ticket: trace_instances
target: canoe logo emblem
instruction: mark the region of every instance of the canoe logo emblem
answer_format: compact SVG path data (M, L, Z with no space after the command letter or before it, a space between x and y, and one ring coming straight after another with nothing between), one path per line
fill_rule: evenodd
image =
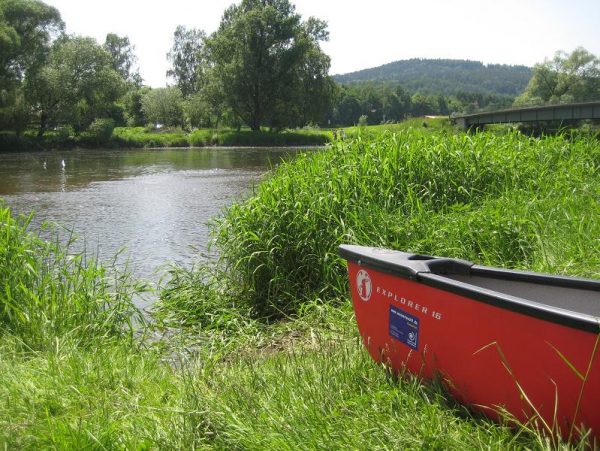
M357 274L356 278L356 282L358 293L361 299L366 302L371 298L372 290L372 284L371 279L368 273L364 270L360 270Z

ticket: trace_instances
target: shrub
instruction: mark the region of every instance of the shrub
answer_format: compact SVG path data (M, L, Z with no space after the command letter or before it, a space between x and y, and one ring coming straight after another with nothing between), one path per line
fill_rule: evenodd
M94 120L88 128L87 132L82 135L83 140L88 142L93 145L104 145L108 143L113 133L115 127L115 123L113 119L107 118L100 118Z

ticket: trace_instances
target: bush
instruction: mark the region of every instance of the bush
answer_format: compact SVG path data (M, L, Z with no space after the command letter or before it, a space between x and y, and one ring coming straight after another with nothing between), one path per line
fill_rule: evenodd
M38 148L34 139L26 136L18 136L13 132L0 132L0 151L4 152L23 151L30 150Z
M109 118L101 118L99 119L95 119L82 136L83 141L93 145L105 145L109 142L114 130L115 126L114 120Z

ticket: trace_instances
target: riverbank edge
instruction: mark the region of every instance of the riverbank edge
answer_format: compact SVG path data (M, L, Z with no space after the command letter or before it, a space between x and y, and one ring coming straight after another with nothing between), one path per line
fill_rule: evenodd
M147 131L142 128L116 128L109 140L102 140L94 139L84 135L78 136L61 136L57 134L50 133L41 138L26 135L18 136L8 133L0 133L0 152L18 152L36 150L43 151L100 148L116 149L137 148L155 149L160 148L192 148L215 147L286 147L309 146L322 146L332 141L333 135L331 131L314 131L306 132L287 131L278 133L225 130L198 130L189 133L180 131Z
M289 449L300 443L310 449L343 447L362 449L377 447L416 447L444 449L513 448L544 449L553 447L546 437L473 416L446 396L440 387L419 383L418 379L392 377L371 361L359 340L347 296L337 299L326 296L303 303L297 314L269 323L251 318L238 303L202 303L203 311L185 318L207 318L181 336L164 334L177 349L148 349L127 337L114 337L102 331L101 340L91 344L87 332L73 345L73 331L49 335L45 345L23 351L26 334L5 335L0 350L0 388L0 399L6 399L6 413L0 417L0 440L15 448L63 446L142 449L259 448ZM364 151L376 145L340 143L336 155L351 153L365 158L375 169L378 183L384 175L380 169L408 151L389 137L379 159ZM227 300L220 291L207 290L205 273L177 273L179 293L191 301L202 299ZM470 234L465 225L478 225L466 204L448 213L446 220ZM494 231L521 233L520 224L491 221L488 208L479 218ZM351 197L347 188L357 183L334 185L318 203ZM495 154L501 157L524 142L510 140L501 148L491 137L476 150L497 147ZM424 148L444 156L445 163L463 161L458 152L444 153L441 139ZM270 203L268 207L290 230L290 217ZM337 160L323 171L337 170L333 175L347 174L349 169ZM416 135L412 148L421 155L425 141ZM455 143L461 151L473 145L469 136ZM312 224L320 237L324 232L323 224L315 220ZM366 182L376 178L360 176L364 188L380 185ZM301 245L297 250L308 257L311 246ZM280 200L286 194L272 189L267 190ZM311 224L303 214L297 217L304 227ZM37 297L31 295L32 311L37 311ZM294 196L299 196L298 183L282 184L296 189ZM302 239L296 232L287 234L296 242ZM501 168L515 159L509 153ZM529 208L529 199L514 208ZM563 142L556 142L555 151L564 149ZM81 330L81 322L72 322L74 330ZM55 308L52 315L64 312L64 308ZM554 167L552 153L546 162ZM33 255L26 247L20 254ZM312 178L323 179L320 173L314 173ZM65 305L70 305L70 297L64 296ZM390 231L398 237L400 228ZM348 429L358 433L342 435ZM312 218L332 217L312 214ZM297 175L309 181L306 173ZM307 169L320 167L316 162Z
M0 131L0 152L6 153L12 152L87 149L94 148L121 149L133 148L156 149L176 148L233 147L308 147L323 146L339 139L353 138L362 135L378 135L385 132L394 132L414 126L437 129L455 130L447 118L412 118L399 123L322 129L318 128L292 129L278 132L268 131L255 132L250 130L220 129L199 129L189 132L181 130L150 130L144 127L116 127L108 139L98 138L85 133L77 136L60 134L60 131L49 131L41 138L29 133L18 136L13 133Z

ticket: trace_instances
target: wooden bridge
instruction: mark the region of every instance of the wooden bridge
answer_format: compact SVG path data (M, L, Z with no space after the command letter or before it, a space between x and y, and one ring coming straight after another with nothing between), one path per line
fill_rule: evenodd
M587 119L600 119L600 101L591 102L562 104L509 109L465 115L452 116L450 121L466 129L476 126L489 124L510 123L521 123L566 122Z

